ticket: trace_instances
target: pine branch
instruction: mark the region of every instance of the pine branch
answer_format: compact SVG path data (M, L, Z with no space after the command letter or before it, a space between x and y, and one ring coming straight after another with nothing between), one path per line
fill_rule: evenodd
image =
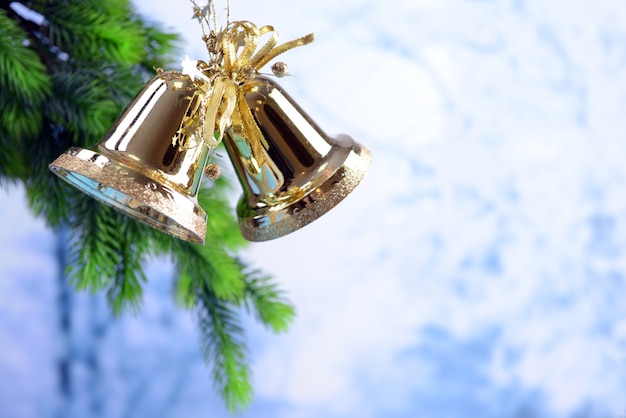
M246 273L246 306L249 311L254 311L262 323L269 327L275 332L285 332L295 317L295 311L293 307L284 297L282 293L275 284L271 283L271 278L257 270Z
M231 253L240 249L247 244L239 232L236 221L226 198L226 189L231 185L222 178L211 188L202 187L199 193L198 201L208 215L207 224L206 243L202 245L197 245L175 239L163 240L161 251L172 255L177 264L178 272L178 278L176 282L177 296L184 306L191 306L195 304L195 289L202 285L209 287L214 294L223 299L235 302L241 301L245 298L246 286L246 278L243 267Z
M206 361L213 366L213 375L214 383L220 391L229 410L233 412L248 405L252 399L252 387L250 383L250 373L245 345L243 341L243 330L237 318L237 312L234 306L218 298L206 284L197 288L197 307L201 332L201 344Z
M143 267L150 243L147 235L145 234L147 227L134 220L122 215L116 213L118 229L124 232L118 239L120 244L119 259L116 274L113 281L107 290L107 298L114 313L118 314L128 308L135 310L139 308L142 298L143 292L142 283L146 281L146 277L143 271Z
M135 310L140 306L143 292L142 285L146 278L142 268L150 247L150 234L146 234L147 227L82 194L76 197L76 217L71 226L71 256L73 260L69 274L71 282L78 290L87 289L94 292L106 289L107 298L114 313L118 314L129 308Z
M68 66L54 73L52 79L54 91L54 95L45 105L46 112L52 123L58 126L63 126L66 131L73 133L73 145L90 145L101 137L109 128L123 107L111 99L111 94L106 85L99 83L97 79L91 77L88 71Z
M228 191L232 189L233 184L225 175L216 180L210 188L206 187L202 188L198 195L198 202L208 215L207 222L207 241L218 242L227 249L231 251L236 251L246 246L250 243L244 239L240 232L228 199Z
M141 64L143 69L148 71L149 74L153 74L155 68L171 63L173 59L172 55L175 47L179 44L179 38L175 35L167 33L161 29L154 23L148 23L142 19L138 18L138 20L145 29L144 34L147 40L145 52L146 54Z
M0 97L0 125L9 137L15 140L24 137L35 137L41 129L41 121L43 117L41 105L51 92L51 81L38 55L22 42L27 35L14 20L10 19L4 10L0 9L0 31L3 35L0 39Z
M5 10L0 9L0 29L3 35L0 39L0 84L2 91L15 96L23 101L40 102L50 94L51 84L47 71L40 58L30 47L30 42L25 43L23 39L28 38L28 33L23 30L16 21L10 18Z
M16 21L25 32L27 36L27 42L32 49L38 54L45 67L49 69L53 68L55 65L51 55L51 51L47 50L45 46L42 43L42 26L32 21L25 18L16 12L11 8L9 3L6 7L2 7L10 18Z
M223 249L219 243L208 242L204 245L196 245L181 241L170 241L170 251L177 263L178 269L177 292L179 299L184 305L188 306L195 301L195 289L201 286L205 286L221 299L236 302L243 299L245 295L245 276L238 262Z
M61 128L46 124L39 137L22 141L20 148L27 173L23 179L30 207L37 216L42 216L52 227L60 224L69 222L69 216L73 209L71 196L79 194L76 190L72 189L60 179L52 174L48 168L52 155L58 155L67 148L69 133Z
M85 195L75 195L73 199L73 218L70 225L71 247L71 260L69 275L71 284L79 290L88 289L95 292L107 288L112 277L117 279L118 265L118 255L120 251L119 229L116 223L117 219L112 209Z
M146 39L139 27L131 19L130 11L125 7L119 10L106 6L106 2L82 1L76 1L72 3L61 5L43 5L42 12L48 19L46 30L46 34L52 44L65 51L71 51L71 59L80 60L89 60L96 55L101 55L105 60L125 64L140 62L145 54L144 47ZM118 36L121 32L125 36Z
M0 187L9 183L14 183L23 178L26 177L27 173L26 165L22 158L22 154L20 151L20 145L10 138L0 125L0 147L3 151L0 154Z

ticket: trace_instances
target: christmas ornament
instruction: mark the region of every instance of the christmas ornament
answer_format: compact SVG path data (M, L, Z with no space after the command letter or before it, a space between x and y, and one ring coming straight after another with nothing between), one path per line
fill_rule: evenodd
M271 68L273 74L278 77L281 78L286 76L289 75L289 72L287 64L283 62L278 62L274 64L273 64Z
M333 139L325 134L289 96L271 79L259 74L259 70L283 52L313 42L312 34L279 45L277 33L272 26L259 27L248 21L227 22L226 27L218 32L213 1L207 6L194 5L194 18L200 21L210 61L191 60L187 55L182 63L182 72L161 72L148 83L94 150L72 148L49 165L53 172L91 196L151 226L184 240L204 243L207 216L197 203L197 195L202 173L213 179L220 176L220 167L206 162L222 139L244 191L237 208L241 232L248 240L261 241L276 238L297 230L327 212L352 191L364 176L372 159L369 151L344 134ZM277 62L270 67L275 77L284 77L290 74L286 63Z
M203 171L212 148L202 137L202 129L199 109L203 99L194 83L181 73L172 71L160 74L150 81L129 105L95 149L71 148L49 165L53 172L85 193L122 212L155 228L181 239L198 243L204 243L206 228L206 214L197 202L197 195Z
M250 145L246 139L242 123L236 117L224 138L224 143L243 189L243 195L236 206L240 229L245 238L252 241L264 241L280 237L296 230L317 219L335 206L355 188L364 176L371 162L371 154L346 134L331 138L303 111L287 93L270 78L258 76L243 85L244 96L251 110L255 122L263 134L264 141L261 158L253 153Z
M207 177L211 180L217 180L221 175L221 170L220 166L214 163L209 163L211 164L208 164L205 170L205 173Z

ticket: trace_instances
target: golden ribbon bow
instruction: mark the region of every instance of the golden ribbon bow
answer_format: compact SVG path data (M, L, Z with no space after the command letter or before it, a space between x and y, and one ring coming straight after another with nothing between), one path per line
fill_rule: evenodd
M278 46L278 35L272 26L267 25L259 28L251 22L245 21L237 21L231 23L226 29L217 34L217 65L210 66L208 70L212 83L210 91L210 97L206 103L205 108L204 137L215 139L218 144L221 140L225 130L232 125L239 125L242 135L249 145L253 156L259 165L264 163L264 155L261 148L264 143L267 147L266 141L254 118L245 98L245 84L254 77L263 66L279 55L296 47L305 45L313 41L313 33ZM270 33L270 37L264 45L258 49L261 36ZM237 54L240 48L241 52Z

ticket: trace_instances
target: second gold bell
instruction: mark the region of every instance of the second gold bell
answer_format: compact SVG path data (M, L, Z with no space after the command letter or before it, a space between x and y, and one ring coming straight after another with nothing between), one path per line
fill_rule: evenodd
M262 241L274 239L298 230L326 213L352 192L365 175L371 162L371 152L347 135L331 137L324 132L284 90L270 78L259 76L244 85L246 99L253 116L265 139L260 160L256 159L236 119L226 133L224 142L243 190L243 194L237 205L237 213L242 234L247 240Z

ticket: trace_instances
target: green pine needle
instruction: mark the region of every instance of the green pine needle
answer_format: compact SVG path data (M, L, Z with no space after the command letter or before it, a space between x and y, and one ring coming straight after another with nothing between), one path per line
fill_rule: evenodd
M241 249L249 244L242 236L239 230L238 225L227 197L227 193L232 187L231 183L224 175L220 179L213 183L213 187L201 189L198 196L198 202L208 215L207 220L207 241L218 242L229 250L234 251Z
M245 296L246 285L244 274L240 265L219 243L208 242L204 245L197 245L181 241L172 243L171 251L177 263L180 276L183 281L192 281L197 283L194 287L204 284L221 299L236 301L242 300ZM189 295L181 295L183 300L189 300Z
M197 305L201 335L201 342L205 358L208 363L213 365L213 375L214 383L222 394L227 407L232 412L247 407L252 400L252 387L250 383L250 371L246 354L246 349L243 339L243 330L239 322L236 307L220 299L206 286L197 287Z
M246 305L249 310L255 312L263 324L269 327L275 332L285 332L295 317L295 309L283 296L282 292L278 289L276 285L270 282L271 278L257 270L247 273L246 289L247 295L247 301Z
M0 39L0 89L2 96L9 95L17 102L25 104L39 105L51 92L51 83L46 68L37 53L28 46L33 40L22 30L18 22L9 17L5 10L0 9L0 31L2 35Z
M95 292L106 289L111 279L117 279L119 255L121 250L118 238L118 227L115 222L116 217L111 209L89 197L77 195L75 199L73 221L70 226L72 235L71 240L73 261L70 265L69 274L71 283L79 290L88 289Z
M97 55L101 55L107 60L119 63L123 65L140 61L145 56L144 46L147 41L141 29L129 19L129 11L122 9L120 14L109 8L102 8L103 2L87 2L83 1L66 4L62 6L44 6L43 12L49 19L46 32L51 42L63 51L72 51L72 57L77 60L88 60Z

